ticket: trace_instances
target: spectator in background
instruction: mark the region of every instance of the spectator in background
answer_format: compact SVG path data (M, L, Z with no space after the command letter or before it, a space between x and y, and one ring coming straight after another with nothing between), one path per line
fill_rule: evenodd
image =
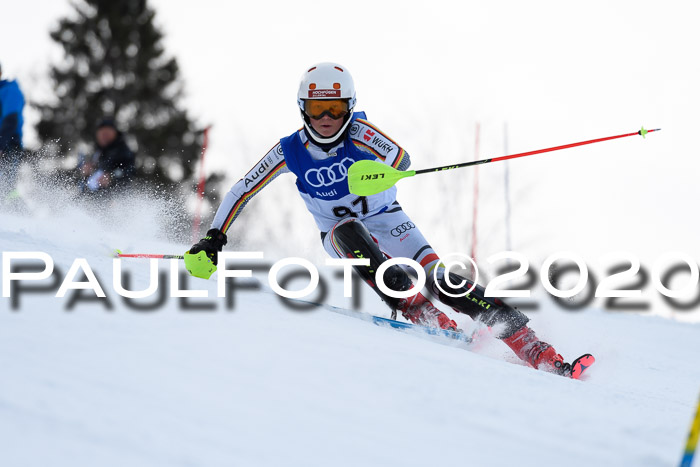
M2 68L0 64L0 189L1 201L15 193L17 174L22 153L22 137L24 98L16 80L2 80Z
M113 118L105 118L98 124L95 135L96 151L88 158L83 158L78 167L83 178L80 189L84 192L96 192L119 187L123 188L130 183L135 170L135 155L125 142L123 133L118 130Z

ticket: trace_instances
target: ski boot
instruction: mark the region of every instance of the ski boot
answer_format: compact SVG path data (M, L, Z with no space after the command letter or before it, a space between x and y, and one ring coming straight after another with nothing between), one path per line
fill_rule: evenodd
M419 291L415 296L399 300L397 311L400 311L405 318L416 324L450 330L459 331L456 322L452 320L444 313L438 309L425 297Z
M591 354L586 354L578 358L572 363L566 363L561 355L549 344L538 339L533 330L526 326L524 326L511 336L502 340L516 353L516 355L534 368L574 379L579 379L582 373L595 362L595 358Z
M532 329L527 326L523 326L511 336L506 338L502 339L514 352L518 357L535 368L552 372L563 365L563 359L550 344L539 340Z

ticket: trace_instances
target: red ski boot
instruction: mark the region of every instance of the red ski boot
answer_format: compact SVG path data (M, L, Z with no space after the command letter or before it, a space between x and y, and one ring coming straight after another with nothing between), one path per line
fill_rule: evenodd
M430 327L434 327L451 330L457 330L457 326L456 322L452 320L444 313L432 305L432 303L419 292L415 296L400 300L397 310L401 312L404 317L414 323Z
M515 353L521 359L537 369L561 374L565 370L565 365L562 356L558 354L551 345L538 339L533 330L526 326L524 326L511 336L503 340Z

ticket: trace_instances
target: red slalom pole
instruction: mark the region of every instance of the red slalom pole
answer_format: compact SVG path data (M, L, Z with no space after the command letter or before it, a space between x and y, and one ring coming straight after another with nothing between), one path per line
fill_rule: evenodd
M418 170L412 175L452 169L470 166L511 159L549 152L585 145L611 140L638 135L645 137L648 133L660 131L659 129L646 130L643 128L636 132L601 138L574 143L538 150L481 160L453 165Z
M477 236L478 205L479 186L478 169L476 166L474 174L473 212L472 231L471 258L476 262ZM475 152L474 156L476 160L480 155L480 122L477 122L475 132ZM476 271L473 271L473 277L475 277Z
M192 241L194 242L198 240L199 236L199 229L201 222L201 208L204 195L205 183L206 180L204 170L204 159L208 144L208 134L211 127L210 125L203 130L203 143L200 158L200 176L197 188L197 193L198 199L192 226Z

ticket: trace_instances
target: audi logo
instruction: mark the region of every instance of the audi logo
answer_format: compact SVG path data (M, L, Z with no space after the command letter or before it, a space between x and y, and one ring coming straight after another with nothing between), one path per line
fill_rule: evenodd
M335 183L346 179L348 174L348 169L355 161L347 156L341 161L333 164L329 167L324 167L317 169L311 169L306 171L305 176L306 182L313 187L317 188L330 186Z
M394 228L390 232L392 236L397 237L401 236L404 233L416 227L415 226L412 222L407 222L399 225Z

